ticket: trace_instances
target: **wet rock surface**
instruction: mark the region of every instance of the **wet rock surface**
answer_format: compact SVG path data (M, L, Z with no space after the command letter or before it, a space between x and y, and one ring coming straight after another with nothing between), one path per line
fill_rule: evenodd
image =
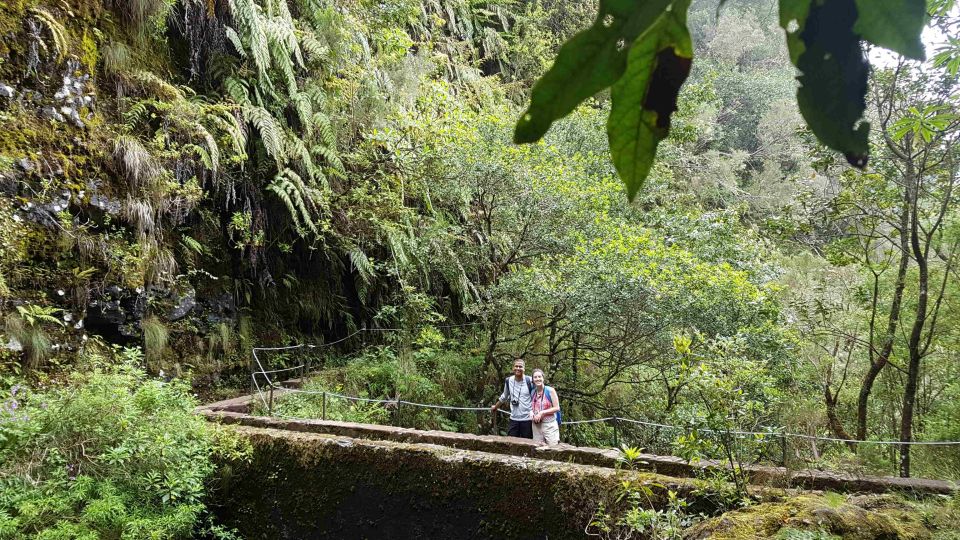
M88 304L85 322L87 329L91 332L102 336L110 342L119 343L129 343L141 338L140 322L145 314L147 298L142 289L123 289L118 286L114 285L109 287L100 295L92 299Z
M167 314L167 318L172 322L180 320L187 316L197 305L196 291L192 286L186 285L182 285L175 288L171 293L171 298L173 306Z

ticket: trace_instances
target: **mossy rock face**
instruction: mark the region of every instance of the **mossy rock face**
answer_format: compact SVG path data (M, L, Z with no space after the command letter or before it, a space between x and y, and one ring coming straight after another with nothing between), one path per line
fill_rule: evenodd
M704 522L690 529L685 535L687 540L712 539L742 540L765 538L799 539L804 538L814 539L839 538L854 540L916 540L932 538L931 532L925 527L919 514L893 498L873 497L859 497L850 499L832 494L827 496L813 495L802 495L776 502L763 503L748 508L730 512Z
M599 502L612 503L624 479L649 485L655 500L665 503L667 490L690 495L693 483L650 473L626 473L607 468L500 455L422 444L362 440L328 435L297 433L268 429L235 427L253 443L254 453L252 461L224 464L222 485L217 489L214 504L221 523L238 529L244 538L521 538L581 538Z

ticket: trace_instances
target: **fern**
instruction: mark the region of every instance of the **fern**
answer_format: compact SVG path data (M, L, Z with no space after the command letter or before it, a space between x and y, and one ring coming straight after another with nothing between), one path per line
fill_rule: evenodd
M250 103L249 88L246 81L233 77L227 77L224 82L224 86L227 95L236 103L242 105L246 105Z
M329 48L319 40L310 32L304 32L300 37L300 46L310 60L313 60L318 62L327 59L329 52Z
M315 202L311 196L312 194L298 174L290 169L283 169L266 188L277 195L285 204L298 229L305 227L317 234L319 231L312 217L312 211L316 206Z
M229 5L234 18L238 25L238 33L246 43L245 49L249 50L254 64L261 75L265 76L270 67L270 57L269 46L261 15L261 8L252 0L230 0Z
M263 145L268 155L274 158L277 162L278 166L282 164L282 159L284 155L283 132L279 124L269 111L259 106L249 106L244 108L244 113L246 120L252 124L260 134Z
M313 117L315 128L319 137L320 143L314 146L314 154L322 157L329 166L335 171L339 173L345 172L343 164L336 149L336 138L331 124L328 117L325 114L317 112Z
M150 110L153 100L138 100L131 105L123 114L125 122L131 126L136 126L141 124L149 118Z
M183 235L181 238L181 244L189 251L198 254L203 254L204 250L203 246L200 242L188 235Z
M239 106L245 125L258 135L254 142L275 163L275 174L270 165L258 163L256 173L272 178L264 187L283 202L298 232L317 232L328 189L326 171L343 176L344 166L336 150L336 139L328 118L322 112L326 103L322 85L316 82L304 85L302 81L308 60L317 62L329 54L329 49L303 21L310 18L316 19L315 11L301 5L302 20L294 21L286 0L227 0L233 23L224 30L226 39L236 51L236 58L223 65L231 71L224 72L222 92ZM221 121L212 119L204 123L229 133L235 143L242 142L235 130L224 129ZM282 111L292 110L295 118L288 118Z
M181 90L151 72L143 70L139 70L131 73L129 77L146 91L151 93L158 98L170 101L184 99L185 96Z
M297 92L290 95L290 99L295 111L301 124L306 128L308 136L311 135L314 127L312 119L313 115L313 108L311 96L304 92Z
M244 155L244 148L247 143L247 136L245 130L231 110L217 110L206 115L206 120L218 128L222 132L227 135L233 151L236 155L240 156Z
M61 62L69 49L69 43L66 36L67 34L66 29L55 16L45 9L37 7L38 8L31 8L30 12L38 22L42 24L47 30L51 37L57 60Z
M196 123L194 126L195 131L204 141L206 148L206 152L201 153L201 157L205 157L204 164L210 170L215 177L218 174L220 161L220 153L219 146L213 136L203 125Z
M286 137L286 158L291 161L295 160L300 163L303 173L310 178L311 182L315 180L319 172L315 166L309 151L304 141L292 133L288 133Z
M225 35L227 39L233 46L241 58L247 58L247 53L240 37L236 30L227 25L224 29Z
M363 283L368 284L372 283L375 276L375 270L368 256L358 247L354 247L347 252L352 265L355 268Z

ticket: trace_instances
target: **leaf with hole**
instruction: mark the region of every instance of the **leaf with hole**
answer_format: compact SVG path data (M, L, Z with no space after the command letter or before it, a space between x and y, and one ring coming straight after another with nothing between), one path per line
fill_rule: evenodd
M530 107L517 123L514 139L517 143L535 142L545 134L553 122L569 114L578 104L613 84L622 76L626 68L629 49L633 41L655 24L671 4L671 0L651 0L639 3L633 0L601 0L597 18L591 27L577 34L562 46L552 67L535 85L532 92Z
M862 168L867 164L869 124L862 119L866 106L866 96L869 68L858 35L852 30L857 20L857 11L853 0L832 0L823 4L806 0L809 10L798 30L787 34L791 56L801 73L797 78L800 85L797 94L799 108L807 124L820 141L829 147L842 153L850 164ZM781 13L802 13L804 0L781 0ZM793 17L781 17L781 25L785 20L797 20Z
M632 199L644 182L652 165L658 143L668 135L671 123L671 115L677 108L677 100L680 89L689 74L692 63L692 43L686 24L686 2L680 2L668 11L643 35L631 46L626 73L611 89L612 106L607 128L614 165L627 187L628 196Z

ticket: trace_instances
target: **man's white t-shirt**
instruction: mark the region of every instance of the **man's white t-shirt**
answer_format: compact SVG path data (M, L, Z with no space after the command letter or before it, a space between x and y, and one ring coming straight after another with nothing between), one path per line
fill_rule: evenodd
M521 421L526 421L531 420L532 410L532 398L529 388L526 375L518 381L515 376L510 376L506 381L504 394L501 395L500 400L502 402L510 403L511 408L510 415L510 420ZM513 401L518 401L518 405L513 405Z

